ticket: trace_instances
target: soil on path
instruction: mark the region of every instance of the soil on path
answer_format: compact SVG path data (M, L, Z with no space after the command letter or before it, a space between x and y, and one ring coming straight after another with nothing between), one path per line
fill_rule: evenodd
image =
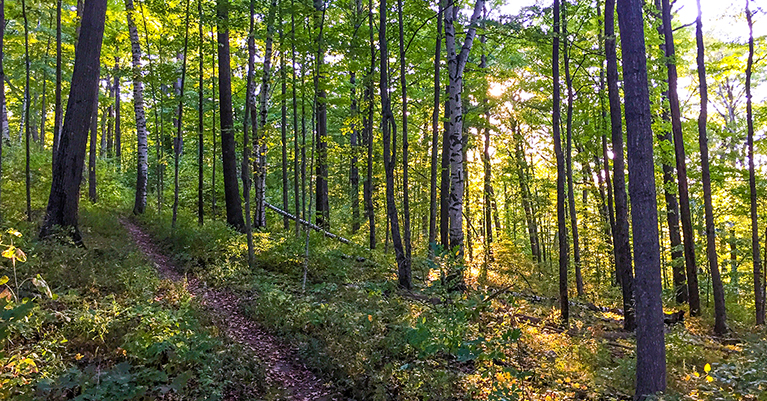
M299 401L318 400L334 400L339 398L300 361L295 350L265 330L255 322L242 314L239 306L242 300L234 294L226 290L208 287L205 283L191 275L183 276L170 257L163 254L144 230L132 222L124 219L120 221L132 236L138 247L155 266L162 277L177 282L186 279L189 293L198 298L199 302L209 310L219 328L233 341L240 344L267 365L266 377L268 386L276 386L281 389L286 399Z

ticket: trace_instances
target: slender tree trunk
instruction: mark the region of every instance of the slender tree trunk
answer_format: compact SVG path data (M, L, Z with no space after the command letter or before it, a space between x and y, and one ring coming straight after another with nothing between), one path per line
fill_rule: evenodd
M560 0L554 0L554 28L552 65L553 77L553 110L552 114L553 134L557 168L557 219L559 250L559 283L561 318L567 325L569 321L568 278L569 247L567 234L565 208L565 163L560 132L560 84L559 80L560 10Z
M690 308L690 315L697 316L700 312L700 304L694 246L694 240L690 209L686 167L686 158L684 146L678 95L677 90L677 72L676 67L670 4L669 0L662 0L662 9L665 44L665 55L667 60L669 92L669 98L676 163L679 201L680 207L686 270L687 274L687 283Z
M280 65L281 87L281 133L282 167L282 202L283 210L288 211L289 195L288 166L287 149L287 100L286 96L287 90L287 75L285 57L285 52L283 28L282 13L280 7L279 28L279 34L281 50L280 51ZM283 222L284 230L288 231L290 228L290 218L283 216Z
M765 321L765 294L761 268L761 262L759 248L759 240L756 183L754 155L754 132L752 102L751 83L753 71L754 46L752 14L750 10L750 0L746 0L746 6L745 10L749 31L749 49L746 73L746 95L747 117L747 147L749 162L750 211L752 235L752 247L754 286L754 291L756 322L757 325L763 325Z
M55 96L54 128L53 131L52 156L52 165L55 164L55 156L57 152L62 121L61 87L62 77L62 29L61 25L62 5L62 0L57 0L56 33L56 73Z
M252 119L252 114L247 111L251 109L252 98L249 94L253 93L254 81L255 59L255 19L254 0L249 0L249 20L248 47L248 64L245 103L243 122L243 155L241 167L241 176L243 183L243 195L245 202L245 217L248 257L248 266L252 269L255 263L254 244L253 237L251 213L251 202L250 191L252 174L250 160L251 145L248 133L249 129L248 124L249 115Z
M584 294L583 281L581 270L580 245L579 238L575 200L572 166L572 140L573 99L574 95L573 91L572 78L570 70L570 60L567 25L567 19L566 8L563 6L562 15L563 47L564 57L565 77L567 88L566 125L566 139L567 145L566 164L567 186L569 206L569 214L572 232L573 248L573 255L576 279L577 295L581 296ZM567 4L566 0L562 0L564 5Z
M316 153L316 203L315 207L316 215L316 224L326 230L330 228L329 213L328 183L327 144L327 97L326 92L321 81L323 77L322 72L323 63L325 55L323 37L326 6L324 0L314 0L315 12L315 27L318 31L315 65L316 71L314 76L315 94L317 101L315 114L316 118L316 130L317 134ZM320 14L319 21L317 15Z
M483 195L483 222L485 234L485 240L484 247L485 253L483 274L486 275L488 265L493 259L492 247L493 237L492 216L493 214L492 205L494 201L494 193L492 185L492 167L490 157L490 111L487 96L482 99L484 110L484 134L483 143L484 145L482 155L484 192ZM479 39L482 46L482 52L480 62L480 70L487 72L487 59L485 46L487 38L484 32ZM487 18L487 10L483 7L483 20ZM483 22L483 30L485 25Z
M615 203L615 212L614 249L618 279L621 284L624 310L624 330L633 331L636 326L634 318L634 278L631 249L629 241L628 200L626 190L624 152L621 113L620 93L618 86L618 73L615 26L614 20L615 14L615 0L605 0L605 47L607 63L607 75L608 95L614 158L613 163L614 170L613 179ZM628 3L623 7L634 7L633 3ZM629 2L635 0L620 0Z
M91 120L89 129L90 135L88 170L88 178L89 198L92 203L97 203L96 162L96 158L98 146L97 147L98 127L98 91L97 89L96 98L91 115Z
M40 237L45 238L51 235L55 226L61 227L68 231L76 245L82 246L82 239L78 227L79 190L82 176L89 127L97 91L100 66L99 62L101 50L107 4L106 0L89 0L85 6L79 41L76 47L74 68L71 81L71 88L63 124L56 162L53 169L52 184L45 219L40 232Z
M300 160L299 145L298 114L297 111L297 93L296 88L297 84L296 73L296 49L294 0L291 0L291 52L292 74L292 97L293 133L294 147L293 151L294 155L293 175L294 181L294 194L295 216L302 216L301 211L299 181ZM300 234L300 223L297 218L295 228L297 238Z
M179 184L179 166L183 143L182 131L183 123L184 90L187 68L187 59L189 39L190 7L190 0L186 0L186 7L185 30L184 45L181 75L178 94L178 120L176 126L177 130L174 142L174 199L172 215L172 228L175 229L178 213L180 185Z
M400 268L400 286L410 289L412 285L411 272L412 249L411 238L411 228L409 198L409 188L408 165L409 161L408 126L408 104L406 70L406 61L403 12L403 0L397 0L398 4L399 40L400 72L400 83L402 99L402 178L403 214L403 238L405 255L404 266ZM393 145L396 145L396 140Z
M211 80L212 82L212 98L213 102L211 131L212 135L212 149L213 159L211 176L212 174L211 187L211 214L214 219L217 215L217 190L216 179L217 153L216 128L218 124L216 117L216 96L217 92L216 87L216 65L216 53L217 42L213 37L213 29L211 26L212 50L212 66L213 76Z
M446 252L450 250L449 230L450 222L449 204L451 185L450 172L450 133L449 129L450 113L450 100L446 99L444 103L444 115L443 132L441 157L440 196L440 242Z
M29 43L28 18L26 8L26 1L22 0L22 10L24 25L25 57L25 73L24 110L25 144L26 155L25 160L25 177L26 199L26 212L28 221L32 221L31 208L31 183L30 160L30 93L31 89L30 84L30 66Z
M409 290L412 285L410 268L403 245L400 232L397 208L395 202L394 174L396 159L396 141L396 124L392 113L389 94L388 59L388 53L386 33L387 17L387 7L386 0L381 0L379 7L380 17L379 23L380 71L380 92L382 111L382 130L384 151L383 152L386 181L386 193L387 215L398 268L398 280L399 286Z
M132 53L132 73L133 87L134 107L137 135L137 173L136 194L134 204L133 213L138 215L144 213L146 206L146 194L148 167L148 148L146 122L143 94L143 86L141 58L142 58L138 34L134 18L135 8L134 10L133 0L125 0ZM118 150L117 155L119 160L120 154ZM117 147L119 149L119 143Z
M47 93L46 89L47 83L47 62L48 62L51 39L49 36L47 42L44 61L46 68L43 69L42 76L42 93L41 98L40 121L40 135L39 139L41 147L44 147L46 142L46 130L47 104L46 97Z
M726 333L726 311L723 286L718 264L718 258L716 250L716 239L712 200L707 135L707 114L708 92L706 78L705 53L702 28L702 14L700 0L697 0L698 15L696 25L697 63L700 88L700 97L701 107L698 121L699 143L701 155L701 164L705 209L707 253L711 274L715 308L715 323L714 330L717 335L721 336Z
M373 138L373 123L374 107L373 103L374 79L376 55L375 47L373 23L373 1L369 0L368 5L368 20L369 34L370 56L370 67L366 79L364 93L365 105L367 113L363 118L363 123L367 148L366 178L363 184L363 195L365 206L365 211L369 225L369 245L370 249L376 249L376 239L375 212L373 208L373 151L374 147Z
M198 70L199 72L198 81L198 152L197 156L198 172L198 200L197 204L198 223L201 227L203 225L204 209L204 196L203 198L204 184L203 168L204 158L204 66L204 58L203 47L204 43L203 28L203 21L202 0L198 0L198 18L199 40L198 49L199 65Z
M438 4L437 21L437 29L435 37L434 74L434 98L432 118L431 164L430 189L429 222L429 257L434 258L434 246L436 243L437 192L438 159L439 139L440 101L441 90L440 67L443 13L444 1L440 0Z
M663 318L661 294L661 282L655 178L653 159L653 139L648 88L642 8L642 0L618 0L618 13L622 44L628 150L629 178L629 189L632 201L633 243L636 260L637 340L636 391L635 399L647 399L666 389L666 371Z
M236 156L233 121L231 81L230 51L229 40L229 0L217 0L218 31L217 35L218 45L219 94L220 108L221 140L226 207L227 223L242 233L245 229L237 179Z
M515 154L517 162L517 172L520 185L520 194L530 241L531 251L534 260L541 263L541 254L536 223L531 204L531 194L529 189L527 173L527 162L522 145L523 138L519 131L518 126L515 126L514 132L515 146Z
M114 153L118 163L120 163L122 154L121 149L122 145L121 130L121 85L119 73L119 59L115 56L115 71L114 84L115 100L114 143Z

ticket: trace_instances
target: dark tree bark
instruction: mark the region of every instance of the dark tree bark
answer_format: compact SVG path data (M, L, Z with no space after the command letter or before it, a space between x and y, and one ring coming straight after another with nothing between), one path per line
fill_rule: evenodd
M450 136L448 128L450 117L450 113L449 100L445 100L444 105L444 119L441 158L440 195L440 241L445 251L450 249L449 231L450 223L449 204L451 183L450 159Z
M615 17L615 0L605 0L605 45L607 64L607 75L608 95L614 158L613 163L614 170L613 179L615 203L615 214L614 249L617 273L622 289L624 312L624 330L633 331L635 327L634 312L634 275L632 265L632 258L629 240L628 207L628 199L626 191L624 153L620 96L618 85L618 72L614 15Z
M374 147L373 138L373 122L374 108L373 104L374 90L374 79L376 56L373 22L373 5L372 0L368 1L368 21L370 53L370 68L366 79L364 93L365 105L367 113L363 118L363 123L367 148L367 165L366 178L363 184L363 195L365 206L365 212L368 219L369 227L369 245L370 249L376 249L376 236L375 215L373 201L373 164L374 156L373 151Z
M754 47L752 14L750 8L750 0L746 0L746 6L745 10L749 31L749 39L748 43L749 49L746 71L746 84L747 128L747 148L749 163L750 212L751 222L754 289L756 325L763 325L765 321L765 290L762 274L762 266L759 249L759 238L756 184L754 154L754 132L752 102L751 83L753 71L754 57Z
M288 211L289 193L288 168L287 147L287 100L286 96L287 90L287 75L285 57L283 25L281 7L280 9L279 26L279 32L280 46L284 47L280 50L280 67L281 89L281 133L282 167L282 202L283 210ZM290 229L290 219L283 215L283 226L286 231Z
M213 76L211 80L212 82L212 99L213 103L212 112L212 122L211 126L212 138L212 153L213 155L211 188L211 214L214 219L217 215L217 199L216 170L217 162L216 157L217 153L216 128L218 124L216 116L216 96L217 92L216 87L216 68L217 64L216 55L217 54L216 50L217 42L214 37L213 32L213 27L211 27L212 51L212 66Z
M436 243L437 192L438 159L439 139L440 101L441 90L440 67L442 35L443 9L444 1L440 0L438 4L437 21L437 29L435 37L434 74L434 98L432 118L431 162L430 191L429 222L429 257L434 258L434 246Z
M317 102L315 113L315 127L317 140L316 145L316 203L315 207L316 219L316 224L326 230L330 228L329 213L328 184L327 143L327 97L326 92L321 81L323 77L322 70L325 53L323 36L326 6L324 0L314 0L315 11L314 18L315 28L318 32L317 43L317 51L315 61L314 85Z
M712 278L715 312L715 324L714 329L716 335L723 336L726 332L726 311L723 286L718 264L718 258L716 250L716 239L712 200L707 135L707 114L708 92L706 78L705 53L702 28L702 14L700 0L697 0L698 15L696 21L697 66L700 89L700 101L701 105L698 121L699 142L701 157L701 166L704 195L707 245L707 255Z
M198 223L201 227L204 222L204 199L203 195L204 187L203 167L204 159L204 66L204 58L203 47L204 43L203 26L203 21L202 0L198 0L198 18L199 40L198 49L199 65L198 69L199 73L198 80L198 150L197 158L198 170L198 198L197 207Z
M530 241L531 251L534 260L539 263L541 262L541 254L536 221L534 216L533 209L531 204L532 196L529 188L527 170L527 162L522 144L523 138L517 125L514 130L515 148L515 153L517 164L517 169L518 179L520 186L520 194Z
M89 156L88 165L88 178L89 198L92 203L97 203L96 163L98 128L98 89L96 95L96 100L94 104L91 119L89 132L90 132Z
M294 187L294 194L295 216L302 216L301 211L299 181L300 160L299 145L298 115L297 110L297 93L296 88L297 84L296 73L296 48L295 25L295 11L294 0L291 0L291 48L292 78L292 97L293 133L294 147L293 151L294 161L293 169ZM299 219L296 219L296 236L300 236L300 224Z
M565 163L560 132L560 84L559 79L560 13L560 0L554 0L553 12L554 16L553 50L552 57L553 85L553 108L552 113L553 139L556 157L557 173L557 228L559 247L559 300L561 312L561 319L567 324L569 319L568 279L569 247L567 233L565 209L565 182L566 178Z
M227 223L241 232L245 230L237 176L235 143L233 122L231 78L229 34L229 0L217 0L218 31L217 35L218 45L219 94L222 156L223 162L223 173L225 192Z
M409 290L412 285L410 268L403 245L400 230L397 208L395 203L394 172L396 160L396 142L396 124L392 113L389 94L388 59L388 52L386 35L387 15L387 7L386 0L381 0L379 7L380 17L379 23L380 69L380 80L379 84L382 110L382 132L384 149L383 153L386 181L386 193L387 215L391 231L391 236L398 267L398 280L399 286Z
M30 66L29 43L28 20L25 0L22 0L22 10L24 25L25 61L25 77L24 104L24 118L23 118L25 130L25 178L26 200L26 212L28 221L32 221L31 208L31 183L30 160L30 93L31 89L30 84Z
M574 97L572 79L570 68L570 59L567 26L566 8L564 6L567 2L563 0L562 21L564 62L567 91L566 122L566 140L567 144L566 157L566 167L569 214L571 226L573 245L573 255L576 279L577 296L582 296L584 293L584 288L581 267L580 247L576 209L575 202L573 177L572 168L572 137L573 101Z
M350 186L350 195L352 214L351 218L352 232L355 233L360 229L359 202L359 170L358 161L359 135L359 129L356 123L359 113L359 108L357 100L356 85L356 73L352 71L350 74L350 84L351 88L350 99L350 105L352 120L350 138L350 144L351 154L349 178ZM360 27L356 26L355 32Z
M627 130L629 175L629 189L632 201L633 243L636 262L636 310L637 326L636 399L647 399L666 389L666 371L662 301L661 292L660 254L653 154L653 138L647 76L647 70L641 0L618 0L618 17L620 26L625 88L625 107Z
M141 58L142 57L137 28L136 28L134 16L135 10L132 0L125 0L132 53L132 70L134 109L136 123L137 139L137 169L136 192L133 211L134 214L143 214L146 208L146 204L148 165L148 136L146 126L146 120L144 108L142 71ZM117 152L117 157L120 158L120 146L118 139Z
M177 130L174 142L174 201L172 211L172 228L175 228L178 213L180 185L179 184L179 166L183 143L182 131L183 123L184 90L187 68L187 60L189 37L190 9L190 0L186 0L185 23L185 33L181 76L178 89L178 107L177 122L176 126Z
M411 267L412 255L410 210L409 201L409 188L408 165L409 152L408 135L408 102L406 72L406 60L404 32L403 9L403 0L397 0L398 6L399 40L400 72L400 85L402 100L402 183L403 209L403 237L405 256L404 266L400 268L400 286L410 289L412 285L411 281ZM396 138L393 144L396 147Z
M51 235L55 226L68 230L76 245L82 246L82 239L77 224L78 218L79 190L82 176L89 126L97 92L100 67L99 61L101 50L107 4L106 0L89 0L84 8L80 36L76 49L74 67L71 83L71 87L56 160L53 170L52 184L45 218L39 237L45 238Z
M664 33L666 63L668 71L668 91L675 151L680 215L682 228L686 271L687 275L688 299L690 307L690 315L697 316L700 312L700 303L694 247L694 240L689 201L686 165L686 159L681 122L681 116L677 88L677 73L675 61L675 53L673 37L673 29L671 25L671 10L669 0L662 0L662 13Z
M122 154L121 149L122 145L121 130L121 85L119 73L119 59L115 56L115 71L114 82L115 104L114 111L115 109L114 120L114 153L118 163L120 163Z
M57 152L61 127L62 121L61 86L62 78L62 29L61 25L62 5L62 0L57 0L56 33L56 73L55 96L55 105L52 150L52 165L54 165Z

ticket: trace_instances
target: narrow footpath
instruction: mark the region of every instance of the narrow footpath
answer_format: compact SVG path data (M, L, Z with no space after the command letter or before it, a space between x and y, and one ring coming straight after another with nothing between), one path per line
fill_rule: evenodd
M216 324L232 341L241 345L255 355L268 366L266 373L267 386L276 386L286 395L286 399L298 401L320 400L327 401L340 399L330 386L325 384L318 378L302 363L295 350L276 337L265 330L257 323L242 314L239 307L242 300L225 289L211 288L194 276L186 275L187 287L189 293L208 309ZM126 219L121 219L121 222L131 235L137 246L146 257L153 263L162 277L177 282L185 280L171 258L161 252L152 239L141 227Z

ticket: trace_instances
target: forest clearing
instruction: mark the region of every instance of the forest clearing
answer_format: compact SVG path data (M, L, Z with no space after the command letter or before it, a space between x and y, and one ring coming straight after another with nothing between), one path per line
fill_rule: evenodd
M764 264L767 254L767 8L756 0L528 0L524 2L379 0L61 0L0 2L0 400L761 400L767 398L767 343Z

